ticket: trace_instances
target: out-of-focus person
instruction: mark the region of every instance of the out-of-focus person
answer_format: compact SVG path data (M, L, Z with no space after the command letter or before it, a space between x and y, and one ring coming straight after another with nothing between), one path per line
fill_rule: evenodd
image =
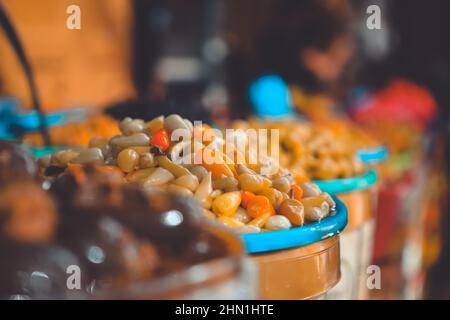
M351 12L348 1L330 1L316 0L314 1L283 1L261 33L259 49L261 60L260 73L265 74L276 74L282 77L289 87L292 103L297 110L313 120L329 119L330 114L336 113L336 95L340 92L342 83L355 51L355 45L351 29Z

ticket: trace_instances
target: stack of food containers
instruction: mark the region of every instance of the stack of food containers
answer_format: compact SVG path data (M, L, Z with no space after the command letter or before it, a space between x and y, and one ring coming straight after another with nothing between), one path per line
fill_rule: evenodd
M243 129L250 128L279 129L280 157L280 164L290 169L296 179L301 180L306 177L314 180L322 191L338 195L348 208L349 222L347 229L341 236L342 279L339 285L327 295L331 299L350 299L365 298L367 291L366 281L367 277L367 269L371 261L375 221L377 172L363 165L357 155L357 147L352 144L350 139L341 139L332 132L323 127L291 119L274 121L263 121L251 118L248 122L236 122L234 126Z

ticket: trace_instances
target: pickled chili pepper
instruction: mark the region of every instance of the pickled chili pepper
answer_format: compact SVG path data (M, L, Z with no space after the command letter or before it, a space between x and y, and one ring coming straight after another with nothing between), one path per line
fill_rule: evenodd
M242 194L242 199L241 204L243 208L247 208L249 203L254 199L256 195L251 192L247 191L243 191Z
M302 199L304 191L303 190L299 185L294 184L293 186L292 184L292 198L299 201Z
M201 157L201 165L206 169L212 173L213 179L220 179L223 175L227 177L234 177L235 175L233 171L234 167L231 170L232 165L227 164L225 160L217 154L215 150L206 148L199 150Z
M161 129L157 131L156 131L151 140L150 143L153 146L155 146L159 148L163 151L167 150L168 149L170 145L170 141L168 133L165 129Z
M270 201L267 197L258 195L253 198L249 203L247 207L247 211L249 215L253 218L256 218L260 216L268 214L269 215L275 215L275 210Z

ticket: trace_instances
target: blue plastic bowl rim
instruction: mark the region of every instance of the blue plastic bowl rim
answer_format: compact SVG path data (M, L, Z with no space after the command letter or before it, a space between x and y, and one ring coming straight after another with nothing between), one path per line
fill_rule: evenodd
M387 147L385 146L380 146L373 148L361 149L356 152L358 156L361 161L367 164L375 164L384 162L388 157L389 156L389 152Z
M346 227L348 215L347 209L344 203L336 197L332 196L336 203L336 209L335 213L319 222L308 224L301 227L297 227L286 230L265 232L241 235L247 253L252 254L277 251L299 247L315 243L334 236L340 233Z
M362 175L354 177L341 179L329 180L314 181L319 187L322 191L327 192L333 194L339 194L365 190L370 188L375 185L378 180L378 173L374 170L370 170Z

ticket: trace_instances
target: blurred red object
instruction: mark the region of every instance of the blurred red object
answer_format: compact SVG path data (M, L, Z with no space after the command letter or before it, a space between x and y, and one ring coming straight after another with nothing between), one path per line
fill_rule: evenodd
M401 226L401 216L405 200L411 188L412 180L411 175L407 175L401 180L387 184L381 188L378 196L379 198L377 212L377 223L375 233L375 239L373 255L373 261L378 262L397 256L398 250L401 250L401 230L399 229Z
M388 86L371 96L367 96L359 101L358 106L352 112L351 116L358 122L362 123L383 121L406 122L413 123L423 130L433 119L437 112L437 104L431 93L425 88L406 80L401 79L397 79L390 82Z

